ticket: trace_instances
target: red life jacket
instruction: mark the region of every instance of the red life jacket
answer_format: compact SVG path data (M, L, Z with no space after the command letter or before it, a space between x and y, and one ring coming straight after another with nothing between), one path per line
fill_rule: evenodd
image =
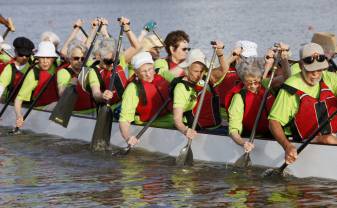
M313 131L318 128L320 123L324 122L333 112L337 110L337 99L327 85L322 80L320 83L320 91L319 98L314 98L302 91L288 85L284 84L282 88L292 94L296 94L299 98L300 102L298 111L293 119L290 124L293 131L295 140L302 140L306 139L310 136ZM337 118L335 117L330 123L330 125L327 125L319 132L323 135L325 135L337 132Z
M243 131L242 135L250 135L253 128L256 117L264 95L266 89L262 85L257 94L251 92L244 88L243 82L236 86L227 94L226 101L226 110L228 111L229 105L230 107L232 97L237 93L241 93L240 94L244 103L244 113L242 123L243 127ZM259 134L266 135L270 135L269 126L268 115L274 102L275 98L271 93L268 94L264 110L262 112L256 131Z
M226 103L225 98L228 92L240 82L241 82L240 78L237 74L236 69L231 67L221 82L222 83L220 83L214 87L214 91L218 94L220 99L220 103L221 107L225 107L226 105Z
M84 91L80 82L78 81L77 80L76 91L78 95L77 100L75 104L74 110L77 111L85 110L95 108L96 106L94 101L92 97L89 92ZM77 77L77 75L74 71L67 67L63 69L67 70L71 75L71 77Z
M152 83L141 80L133 80L137 87L139 98L139 102L136 111L139 116L141 121L145 122L149 121L158 110L163 104L170 96L170 83L163 78L159 75L155 74ZM172 111L172 102L170 102L165 109L161 112L160 117Z
M205 128L209 128L217 126L221 123L220 106L219 96L215 93L213 87L209 85L211 91L207 90L206 92L204 100L202 106L198 121L197 129ZM190 111L184 112L184 116L185 116L187 120L187 124L191 127L193 123L194 117L196 113L201 95L201 90L202 92L203 87L195 85L182 79L184 77L179 77L174 79L171 83L171 85L173 85L172 89L179 83L183 83L187 91L188 90L195 90L197 93L197 103L194 108Z
M37 102L35 106L37 107L40 106L44 106L49 104L58 100L59 96L58 95L57 83L55 75L53 79L49 85L48 86L46 90L41 96ZM32 94L33 99L35 99L44 86L53 75L52 75L46 70L40 70L40 69L36 67L33 69L35 78L38 82L37 86ZM56 69L54 73L57 73L58 68L59 69L64 67L62 66L61 66Z
M127 85L128 81L128 80L123 69L119 64L116 68L117 73L115 77L114 82L113 96L111 100L110 99L110 104L114 104L119 102L122 98L123 93ZM100 85L100 89L102 93L107 89L109 88L110 80L110 78L112 74L112 70L102 69L98 68L97 63L92 66L93 70L94 69L99 81ZM90 88L91 87L87 88L89 92L91 92Z

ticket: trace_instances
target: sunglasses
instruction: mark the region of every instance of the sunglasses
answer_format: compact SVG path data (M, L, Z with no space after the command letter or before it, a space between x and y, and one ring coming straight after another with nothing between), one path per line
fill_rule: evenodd
M17 53L17 56L20 57L29 57L30 55L31 54L27 54Z
M81 60L79 61L84 61L84 57L72 57L73 60L77 61Z
M113 64L114 60L112 59L103 59L104 64L109 65Z
M192 49L188 47L184 48L181 49L185 52L188 51L189 51Z
M268 60L275 57L267 55L264 57Z
M257 80L253 81L245 81L245 82L248 86L255 85L260 85L261 83L261 81L255 81Z
M306 57L302 59L305 64L312 64L316 58L317 63L318 62L324 62L326 60L326 56L324 55L319 55L315 54L312 56Z

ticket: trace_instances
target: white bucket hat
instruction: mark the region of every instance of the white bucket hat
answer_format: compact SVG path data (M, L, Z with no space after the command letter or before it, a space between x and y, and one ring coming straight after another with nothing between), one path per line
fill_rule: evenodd
M141 52L137 53L132 59L131 62L134 67L136 70L140 68L143 64L153 64L154 62L150 53L148 52Z
M237 41L235 45L235 48L237 48L241 47L242 49L241 55L247 58L250 57L256 57L258 56L257 51L257 44L254 42L249 41L245 40L239 40L241 41Z
M10 50L11 48L11 46L9 44L5 43L3 38L0 34L0 50Z
M189 53L185 61L179 64L180 67L182 68L186 68L193 64L195 62L199 62L206 66L207 68L207 61L205 56L203 52L199 49L192 49Z
M42 41L38 46L38 50L36 54L35 53L35 57L58 57L58 56L55 51L55 47L52 42L48 41Z

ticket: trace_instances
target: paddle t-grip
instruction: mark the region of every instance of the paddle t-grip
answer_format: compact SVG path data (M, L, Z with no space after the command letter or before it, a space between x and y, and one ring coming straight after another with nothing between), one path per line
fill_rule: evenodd
M120 17L116 19L118 20L116 21L121 21L121 17ZM128 22L127 25L130 25L130 22Z

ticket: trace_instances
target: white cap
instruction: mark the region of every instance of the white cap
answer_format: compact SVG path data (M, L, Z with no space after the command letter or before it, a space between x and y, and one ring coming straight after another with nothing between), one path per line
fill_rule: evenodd
M203 52L199 49L192 49L189 53L185 61L179 64L180 67L182 68L186 68L193 64L195 62L199 62L201 63L207 67L206 63L207 63L206 57L205 56Z
M56 55L55 47L53 43L49 41L42 41L38 46L38 50L36 54L34 55L37 57L58 57L57 53Z
M242 49L241 55L245 57L257 57L257 44L254 42L249 41L245 40L239 40L241 41L237 41L235 45L235 48L237 48L241 47Z
M154 62L150 53L148 52L140 52L138 53L132 58L131 62L135 69L139 69L143 64L153 64Z

